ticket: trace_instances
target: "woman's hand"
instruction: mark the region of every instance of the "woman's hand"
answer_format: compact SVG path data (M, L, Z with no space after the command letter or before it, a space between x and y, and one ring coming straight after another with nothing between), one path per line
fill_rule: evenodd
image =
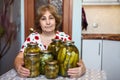
M17 56L14 63L15 67L16 70L18 74L22 77L27 77L31 74L30 73L29 69L27 69L23 67L24 63L23 58L21 56L22 52L21 54Z
M72 78L77 78L82 76L86 71L86 69L84 63L83 64L82 60L81 60L77 63L79 67L74 68L70 68L68 71L68 75Z

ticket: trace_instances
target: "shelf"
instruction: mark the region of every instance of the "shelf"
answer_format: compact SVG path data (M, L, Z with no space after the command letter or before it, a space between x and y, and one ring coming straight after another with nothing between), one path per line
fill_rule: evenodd
M107 3L109 2L83 2L82 5L120 5L120 2L115 2L117 3L113 2L114 3L111 2Z

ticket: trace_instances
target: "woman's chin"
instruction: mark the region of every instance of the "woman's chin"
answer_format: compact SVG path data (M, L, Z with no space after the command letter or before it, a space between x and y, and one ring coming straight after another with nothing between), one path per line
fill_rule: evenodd
M51 33L55 31L53 30L47 30L44 32L49 33Z

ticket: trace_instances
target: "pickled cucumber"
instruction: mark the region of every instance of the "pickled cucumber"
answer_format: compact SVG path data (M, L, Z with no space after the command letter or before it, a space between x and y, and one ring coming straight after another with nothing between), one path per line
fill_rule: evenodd
M59 68L60 66L59 73L60 75L66 77L68 76L67 71L70 67L71 68L77 67L77 63L79 60L79 54L78 50L75 45L74 45L72 41L70 41L66 42L68 41L64 42L63 46L61 47L58 53L58 58L57 59L59 63Z

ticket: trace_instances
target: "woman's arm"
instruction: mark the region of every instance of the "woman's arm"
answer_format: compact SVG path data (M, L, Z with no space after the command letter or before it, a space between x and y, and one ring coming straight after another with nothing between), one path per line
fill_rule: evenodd
M26 77L30 75L30 71L28 69L24 68L24 63L23 56L23 52L19 52L19 53L16 57L14 63L15 68L18 73L21 77Z

